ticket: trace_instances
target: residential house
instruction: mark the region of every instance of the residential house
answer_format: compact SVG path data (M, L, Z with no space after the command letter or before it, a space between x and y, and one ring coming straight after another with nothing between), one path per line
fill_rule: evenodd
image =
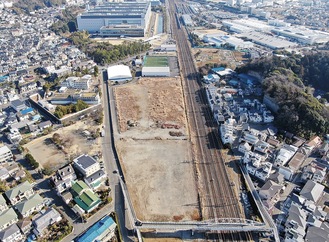
M0 170L0 180L3 181L10 177L8 170L4 167L1 167Z
M19 181L25 177L26 177L26 174L24 170L22 169L12 175L12 179L13 178L17 181Z
M34 230L33 228L33 233L38 236L42 236L46 230L48 226L49 226L62 220L62 218L61 216L57 210L53 208L50 208L42 214L37 218L33 220L33 224Z
M296 152L297 152L298 148L291 145L284 145L279 151L274 162L274 166L275 165L279 167L280 166L284 166L293 156Z
M75 159L74 160L74 166L84 177L88 177L96 172L100 170L100 164L94 159L88 155L82 155Z
M311 148L312 149L313 149L319 146L322 142L321 138L317 136L314 136L310 138L310 139L305 145Z
M323 223L322 224L322 225L318 227L310 226L308 227L306 235L304 239L305 242L325 242L329 241L329 235L328 230L329 232L329 227Z
M0 195L0 212L4 211L4 210L8 209L8 207L6 203L6 201L2 195L1 193Z
M303 168L303 172L301 178L302 181L307 182L307 180L312 180L315 182L322 183L326 175L326 172L327 170L325 166L320 166L313 162Z
M18 143L22 140L22 137L19 131L17 130L19 129L10 129L10 131L7 135L8 140L13 144Z
M304 210L303 210L297 206L293 205L292 205L289 210L285 225L285 233L286 231L285 239L295 239L296 241L300 241L305 236L306 222L307 215Z
M42 131L47 128L51 127L52 125L51 121L47 120L47 121L42 122L38 124L38 128Z
M17 163L15 162L11 162L13 163L8 163L3 165L7 170L10 176L12 176L16 173L21 169Z
M234 128L236 124L236 122L234 119L230 118L226 120L224 124L221 124L219 128L221 139L224 145L225 144L233 144L234 140Z
M110 240L114 235L116 224L110 216L107 215L91 226L83 235L76 239L76 242L97 241L101 241Z
M52 178L53 181L57 191L59 192L57 193L61 193L72 186L73 181L75 181L77 177L74 170L71 165L68 165L58 170L54 176Z
M261 163L257 170L256 170L254 175L259 179L263 181L264 181L269 178L272 168L272 164L269 162L263 162L265 163Z
M238 149L238 151L244 154L246 152L251 151L251 147L252 148L247 142L244 141L240 143Z
M32 186L28 181L26 181L9 190L4 193L6 197L10 202L13 205L17 204L19 202L32 196L34 193Z
M270 180L268 180L259 190L259 195L262 200L266 201L266 203L263 203L267 205L269 210L271 210L279 198L280 191L282 190L283 186L276 183Z
M324 190L324 186L311 180L308 180L301 191L300 192L300 196L304 197L306 199L311 201L315 203L317 203L320 198L322 195Z
M269 180L270 180L278 184L281 184L281 186L284 182L284 177L281 173L277 172L274 173L273 173L269 176Z
M23 234L25 235L30 233L32 226L32 222L30 218L26 218L22 219L19 223L18 221L17 225L20 229Z
M92 189L96 189L100 187L105 181L107 177L105 172L102 170L100 170L89 176L84 178L85 183Z
M61 196L63 200L66 204L69 204L70 202L73 198L72 193L68 191L63 191L65 192L61 193Z
M75 202L84 212L88 213L92 211L97 208L101 201L91 190L83 181L76 181L78 182L74 183L71 189L73 197Z
M0 163L9 162L13 161L13 155L11 151L6 145L0 147Z
M20 231L19 226L18 228L17 224L13 224L4 230L0 232L0 241L5 242L18 242L23 240L24 238Z
M22 217L25 218L31 215L33 212L37 212L41 210L44 206L44 199L38 194L34 194L34 195L27 199L15 205L15 208Z
M13 208L8 208L10 209L5 210L0 213L0 231L3 230L9 226L17 222L18 221L18 217L16 213Z
M320 156L323 156L327 154L329 150L329 144L326 142L324 142L319 148L318 153L319 151Z
M18 99L16 100L11 101L11 107L17 112L18 112L27 108L27 107L24 102Z

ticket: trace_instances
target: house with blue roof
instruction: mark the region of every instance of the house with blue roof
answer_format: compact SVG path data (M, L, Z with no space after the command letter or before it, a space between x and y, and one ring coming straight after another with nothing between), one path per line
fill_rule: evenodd
M113 237L115 232L116 224L111 217L107 215L93 225L81 236L79 238L75 239L75 242L87 242L104 241L108 241Z

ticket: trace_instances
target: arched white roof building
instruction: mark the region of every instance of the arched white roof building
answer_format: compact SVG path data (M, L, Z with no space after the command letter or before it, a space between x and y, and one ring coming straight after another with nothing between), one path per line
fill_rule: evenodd
M131 72L128 66L124 65L114 65L116 66L112 66L108 67L107 72L108 76L108 80L113 81L127 81L132 80L132 77Z

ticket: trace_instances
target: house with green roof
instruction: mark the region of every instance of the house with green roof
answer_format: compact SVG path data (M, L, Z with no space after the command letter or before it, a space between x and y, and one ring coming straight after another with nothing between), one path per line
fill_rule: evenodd
M75 203L85 212L88 213L92 211L96 208L97 208L101 201L97 195L82 181L77 181L72 187L71 191L74 198Z
M18 221L18 217L16 213L13 208L10 208L0 213L0 231L1 231L13 224L17 222Z
M24 182L9 190L4 193L6 197L10 202L13 205L17 204L19 202L32 196L34 193L32 185L27 181Z
M15 205L15 208L18 213L24 218L29 216L34 212L39 212L44 206L44 200L39 194L35 194L27 200L21 202Z
M78 196L84 191L89 189L89 187L82 181L79 181L75 182L72 186L72 188L73 196Z

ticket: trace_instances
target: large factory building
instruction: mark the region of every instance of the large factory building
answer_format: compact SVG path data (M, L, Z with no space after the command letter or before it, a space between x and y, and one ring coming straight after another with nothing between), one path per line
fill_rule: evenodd
M99 33L105 36L135 36L144 36L148 28L151 15L151 2L110 2L105 4L97 6L94 8L88 10L77 17L78 29L81 30L85 30L91 33Z

